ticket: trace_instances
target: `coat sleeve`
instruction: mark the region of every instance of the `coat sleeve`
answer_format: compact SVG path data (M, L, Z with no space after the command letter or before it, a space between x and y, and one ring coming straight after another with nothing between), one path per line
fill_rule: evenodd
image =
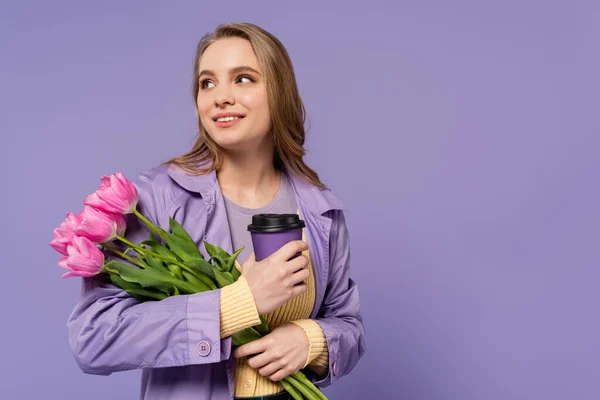
M358 286L350 277L350 249L349 236L343 211L335 210L333 214L330 237L329 258L330 272L325 297L315 320L320 326L326 337L328 353L328 366L325 377L312 376L311 379L317 386L324 387L328 386L341 377L351 372L366 351L363 322L360 310Z
M91 278L82 278L80 298L67 320L68 341L74 358L82 371L89 374L108 375L114 372L142 368L178 366L219 362L230 357L231 337L220 338L220 290L169 297L163 300L140 302L112 283L105 273ZM152 179L143 176L135 182L138 190L138 210L155 224L160 225L160 219L169 218L163 213L170 200L164 198L167 194L152 190ZM128 215L126 236L135 244L148 238L149 230L132 215Z

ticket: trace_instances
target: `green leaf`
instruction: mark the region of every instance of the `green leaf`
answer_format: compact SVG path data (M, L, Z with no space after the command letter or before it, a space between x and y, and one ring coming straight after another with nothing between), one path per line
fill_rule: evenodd
M180 293L178 289L176 289L178 288L174 286L173 289L174 289L173 296L181 295L180 294Z
M232 277L234 282L238 280L241 275L241 270L240 272L237 268L233 267L230 273L232 274Z
M139 288L141 287L137 284L126 281L122 278L118 275L120 274L116 273L111 273L109 274L112 282L119 287L124 290L131 289Z
M204 244L206 250L211 257L217 256L224 260L228 259L230 256L225 250L215 245L209 244L209 243L205 241Z
M147 301L146 297L147 298L158 300L162 300L170 296L163 293L149 290L141 288L136 288L132 289L127 289L126 292L130 294L134 297L141 301Z
M202 254L198 255L199 252L195 244L191 244L185 240L176 236L171 233L167 233L167 242L172 252L176 254L179 258L185 262L195 259L202 258Z
M226 265L227 263L224 258L218 255L213 255L209 260L209 262L213 262L212 261L215 260L213 263L214 267L223 272L226 272Z
M142 242L142 244L147 245L153 253L155 253L161 256L174 262L178 262L179 261L176 255L171 252L167 247L160 243L154 240L147 240Z
M146 254L145 257L147 263L151 268L164 270L164 265L162 260L153 256L149 254Z
M131 247L127 247L123 252L123 255L128 255L128 252L133 251L135 250Z
M187 249L189 249L189 256L193 258L203 258L203 257L194 241L184 228L176 220L169 216L169 224L173 235L180 239L184 242L187 242Z
M257 334L252 331L247 330L249 329L244 329L233 334L232 337L232 341L234 346L241 346L255 340L260 339L260 336L256 335Z
M261 324L254 327L255 330L263 336L265 336L270 333L270 327L268 323L265 318L261 316L260 318L261 322Z
M189 268L193 271L190 271L186 270L181 272L186 272L194 276L194 277L202 282L211 290L217 289L217 286L215 281L205 274L202 273L192 268Z
M214 270L215 273L215 277L218 284L221 288L230 284L234 282L234 280L232 274L228 272L223 272L217 269Z
M242 247L233 254L231 256L227 261L225 269L225 271L230 272L232 272L232 269L234 269L234 265L235 261L239 255L244 249L244 247Z
M202 292L203 291L208 291L212 290L211 287L194 275L190 273L187 271L183 270L182 273L186 280L200 288L203 288Z
M193 259L184 263L187 264L186 265L195 270L199 272L212 278L215 278L215 270L211 264L207 261L203 259Z
M181 267L175 264L169 263L168 262L167 266L170 272L173 273L174 276L182 280L184 279L182 273Z
M175 278L169 271L150 268L143 269L119 262L115 260L110 260L106 266L117 271L122 279L129 282L138 284L145 288L150 288L170 292L175 285L181 292L192 294L202 290L191 283Z
M146 301L146 298L161 300L167 297L165 294L151 290L144 289L137 284L130 282L126 281L116 273L111 273L110 276L112 282L116 285L130 294L135 298L141 301Z

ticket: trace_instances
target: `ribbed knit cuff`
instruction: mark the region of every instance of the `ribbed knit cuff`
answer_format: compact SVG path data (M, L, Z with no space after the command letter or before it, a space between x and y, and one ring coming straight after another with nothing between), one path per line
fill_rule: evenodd
M316 321L309 319L301 319L303 320L290 321L300 327L305 331L309 341L309 348L307 360L303 368L312 362L318 359L322 364L324 358L325 366L328 366L328 351L326 338L323 331Z
M221 321L220 332L221 338L228 337L241 330L257 325L261 323L254 299L246 279L241 275L236 282L221 289L220 296L220 317Z

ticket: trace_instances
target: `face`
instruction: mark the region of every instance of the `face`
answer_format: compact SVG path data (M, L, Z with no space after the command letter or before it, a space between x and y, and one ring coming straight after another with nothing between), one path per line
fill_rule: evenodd
M260 66L249 41L241 38L227 38L218 40L207 48L201 58L199 66L199 90L197 98L197 109L202 125L213 140L222 147L229 150L249 150L258 148L269 144L267 133L270 131L271 123L266 87Z

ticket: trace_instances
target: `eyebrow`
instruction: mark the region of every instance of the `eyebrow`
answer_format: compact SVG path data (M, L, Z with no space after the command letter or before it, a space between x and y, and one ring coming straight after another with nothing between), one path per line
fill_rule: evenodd
M259 72L249 66L239 66L231 69L230 70L230 75L234 75L243 72L250 72L255 74L259 76L261 76ZM203 75L215 76L214 72L210 70L204 70L199 73L198 77L205 76Z

